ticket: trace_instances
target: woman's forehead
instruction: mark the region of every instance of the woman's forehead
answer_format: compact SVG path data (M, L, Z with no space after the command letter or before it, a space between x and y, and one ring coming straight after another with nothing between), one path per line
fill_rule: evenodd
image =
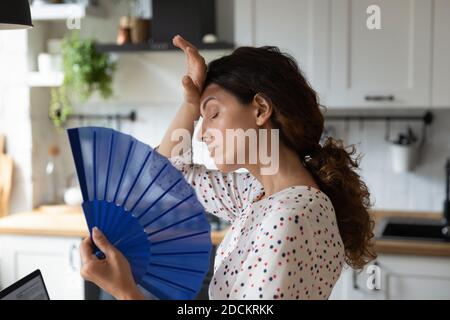
M214 83L213 83L211 84L210 84L203 90L201 99L204 99L209 96L213 95L217 95L219 93L223 93L224 91L220 86Z

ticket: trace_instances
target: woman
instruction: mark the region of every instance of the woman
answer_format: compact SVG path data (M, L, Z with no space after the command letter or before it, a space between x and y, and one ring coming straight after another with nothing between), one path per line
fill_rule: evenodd
M368 213L369 193L366 186L355 171L358 166L353 149L349 152L343 148L341 143L330 138L321 146L319 142L323 131L324 120L319 108L317 95L306 81L294 60L274 47L251 48L243 47L236 49L232 54L213 61L207 67L196 47L177 35L172 42L186 53L188 66L187 75L182 79L185 100L157 150L169 158L191 184L207 211L231 222L231 227L217 251L213 276L209 290L210 299L327 299L345 263L355 268L361 268L375 257L370 248L370 241L373 236L371 220ZM83 267L81 273L84 278L95 283L119 299L137 299L144 298L134 282L128 263L122 254L110 244L100 230L95 229L92 238L106 256L106 260L99 260L93 255L90 239L84 241L81 248ZM279 142L275 155L279 168L270 174L261 174L267 166L257 152L256 161L250 162L251 146L225 142L226 130L260 131L278 129ZM208 170L203 166L190 164L190 151L173 155L178 143L170 138L178 128L193 134L194 123L202 114L203 122L199 135L206 144L219 170ZM256 151L271 150L277 141L258 139ZM239 153L246 155L243 165L223 158L235 160ZM243 166L249 173L233 172Z

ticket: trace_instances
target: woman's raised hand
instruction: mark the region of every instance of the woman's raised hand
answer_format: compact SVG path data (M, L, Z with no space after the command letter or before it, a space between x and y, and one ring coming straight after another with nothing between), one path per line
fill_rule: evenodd
M196 47L178 35L173 38L173 45L181 49L185 53L187 60L187 72L182 81L184 92L184 100L181 107L167 130L158 148L158 152L162 155L168 157L174 156L173 151L176 146L179 153L180 147L178 138L173 139L173 136L176 131L181 129L189 131L191 138L194 131L195 122L200 118L200 99L203 89L206 76L207 67L204 59L199 53ZM182 140L184 151L191 146L190 138Z
M186 103L194 105L199 106L200 102L200 98L206 76L206 72L207 68L205 61L205 59L201 56L196 47L179 35L178 35L173 38L173 44L185 52L187 59L187 74L183 77L182 82L184 90L184 97Z
M82 243L80 247L80 253L82 262L81 275L85 280L92 282L118 299L144 299L143 295L139 290L134 280L129 263L123 254L113 246L99 229L94 228L93 233L93 239L98 248L104 253L106 259L99 259L93 252L93 248L91 242L91 238L86 238Z

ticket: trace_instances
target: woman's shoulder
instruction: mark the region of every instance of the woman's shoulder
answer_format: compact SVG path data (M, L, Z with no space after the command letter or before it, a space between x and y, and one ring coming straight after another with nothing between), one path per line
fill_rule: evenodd
M312 204L321 203L323 202L331 204L331 201L325 193L318 189L310 186L302 185L292 186L282 190L266 198L269 202L283 204L306 204L304 203Z
M263 230L267 229L278 232L290 233L299 235L299 239L321 239L329 243L340 240L335 211L329 197L323 192L315 188L306 186L294 186L273 195L267 198L262 209L262 218L260 222ZM343 244L336 245L340 248Z
M296 217L300 216L304 218L312 217L312 213L318 213L322 215L330 215L334 216L334 209L330 199L327 195L318 189L308 186L292 186L270 196L265 199L264 208L267 213L267 217L275 215L277 216L282 215L289 217Z

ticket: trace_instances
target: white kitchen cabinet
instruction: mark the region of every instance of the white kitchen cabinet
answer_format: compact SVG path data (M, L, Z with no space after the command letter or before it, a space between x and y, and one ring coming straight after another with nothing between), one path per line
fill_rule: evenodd
M434 12L433 59L433 70L432 93L432 107L450 107L450 25L450 0L435 0L434 5Z
M79 246L81 242L81 238L52 237L36 236L14 235L0 235L0 287L6 287L28 274L37 269L41 270L49 295L51 299L65 300L68 299L73 300L84 299L84 282L80 275L79 270L81 265L79 255Z
M374 268L372 263L365 267L364 270L358 273L349 268L344 270L334 288L330 299L353 299L357 300L362 299L410 300L419 299L450 299L450 258L410 256L398 255L379 255L374 264L378 265ZM378 289L369 285L378 275L380 280ZM380 272L375 275L377 268Z
M326 103L329 84L329 47L330 41L329 36L331 0L236 0L235 5L235 42L237 46L247 45L256 46L272 45L277 46L284 52L291 54L297 61L308 80L319 94L322 103Z
M433 1L411 0L332 0L331 53L331 89L328 102L331 107L428 107L431 102L431 63L432 45L431 41L432 29L432 13ZM380 9L381 29L368 29L366 20L373 15L367 12L367 8L372 5L377 5Z
M424 108L430 107L432 90L441 92L438 97L449 95L447 88L450 81L450 71L444 70L439 78L445 78L448 82L432 89L432 23L441 30L436 33L436 37L448 37L448 21L446 13L436 12L440 6L447 7L449 0L437 0L434 14L439 14L433 22L433 1L411 0L288 0L235 0L235 45L274 45L294 56L306 77L320 96L320 102L330 108L409 108L413 107ZM370 30L367 26L367 19L372 15L366 11L370 5L377 5L380 9L381 29ZM434 54L441 63L450 66L445 51L441 54Z

